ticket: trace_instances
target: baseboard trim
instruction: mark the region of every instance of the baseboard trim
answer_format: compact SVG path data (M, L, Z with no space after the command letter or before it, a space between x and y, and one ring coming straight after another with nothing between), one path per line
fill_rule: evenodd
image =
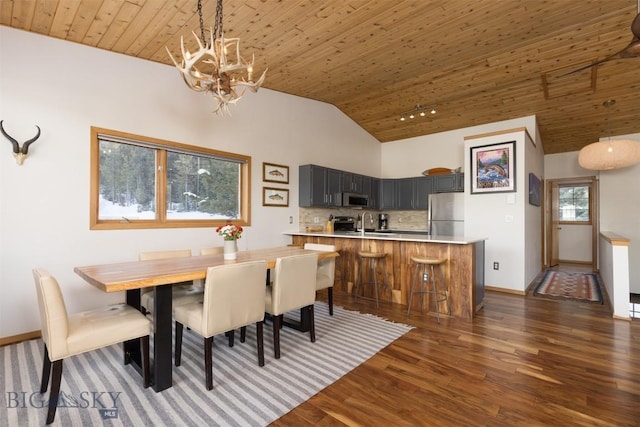
M7 337L0 338L0 346L4 346L13 344L28 340L40 338L41 336L41 330L37 330L25 333Z
M483 288L487 291L499 292L512 294L519 295L523 296L526 295L526 291L515 290L511 289L502 288L498 287L486 286Z

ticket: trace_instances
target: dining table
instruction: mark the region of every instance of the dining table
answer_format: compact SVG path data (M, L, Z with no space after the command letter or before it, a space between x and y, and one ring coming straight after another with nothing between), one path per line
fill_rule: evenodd
M153 388L157 392L171 388L172 382L172 285L205 278L208 267L254 261L266 261L267 269L265 276L268 285L268 270L275 268L277 258L317 252L319 259L339 256L338 252L329 252L310 250L295 246L284 246L242 251L237 252L236 260L225 260L223 254L124 262L75 267L73 271L90 284L106 293L126 292L126 303L140 310L140 301L141 289L152 287L155 294L152 312L154 329L152 377ZM139 340L132 340L124 344L125 365L131 363L140 371L141 355ZM302 324L300 329L305 330L306 325ZM304 319L301 313L301 322L304 323Z

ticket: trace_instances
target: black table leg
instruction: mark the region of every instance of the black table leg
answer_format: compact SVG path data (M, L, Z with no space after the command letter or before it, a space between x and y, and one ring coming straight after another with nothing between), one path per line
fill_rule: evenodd
M154 288L155 296L154 300L155 304L153 313L155 330L154 337L154 363L153 368L154 384L153 386L156 392L162 391L172 386L172 284L157 286Z
M284 325L303 332L308 332L310 329L310 311L309 307L304 307L300 309L300 321L298 321L284 317L283 322Z

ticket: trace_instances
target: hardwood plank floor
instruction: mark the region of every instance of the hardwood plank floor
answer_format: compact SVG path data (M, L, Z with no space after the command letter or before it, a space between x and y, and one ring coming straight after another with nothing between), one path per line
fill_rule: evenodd
M394 304L381 304L377 310L374 302L357 300L336 290L335 303L347 309L376 314L387 319L412 325L414 329L336 382L272 424L277 427L313 425L326 426L611 426L640 426L640 321L613 320L608 305L488 292L485 299L485 306L473 322L443 317L438 326L435 316L412 310L410 318L406 314L406 307Z

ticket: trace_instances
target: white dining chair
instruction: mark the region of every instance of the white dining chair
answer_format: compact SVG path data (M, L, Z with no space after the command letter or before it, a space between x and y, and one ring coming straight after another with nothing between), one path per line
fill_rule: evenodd
M176 306L201 300L203 296L203 289L197 286L192 282L186 282L179 284L172 285L172 305ZM139 261L175 258L180 258L191 257L191 249L175 250L159 251L143 252L139 253ZM141 288L141 299L140 303L142 312L146 314L152 312L155 300L155 293L152 288Z
M183 325L204 337L204 355L206 382L207 390L211 390L213 386L212 365L212 352L213 336L255 323L257 330L257 342L258 362L259 366L264 366L264 357L263 334L265 278L267 265L265 261L255 261L243 263L222 265L208 268L204 288L204 298L202 302L197 302L176 306L173 311L175 322L175 366L181 366L181 356Z
M275 278L271 286L266 287L265 304L265 312L271 315L273 327L274 355L276 359L280 359L280 332L283 322L284 313L294 310L304 308L310 317L310 341L315 343L315 331L314 308L316 284L316 276L318 264L318 255L314 253L306 254L277 258L275 268Z
M335 264L336 262L335 257L331 257L318 260L318 268L316 276L316 291L327 289L328 295L327 295L329 310L329 314L333 317L333 289L335 278ZM335 252L335 245L322 244L308 243L304 243L304 249L328 252Z
M90 351L131 340L141 339L143 382L146 389L150 384L149 351L149 337L151 330L151 322L139 311L125 304L119 304L68 315L61 290L57 280L44 269L37 268L33 271L40 314L44 354L40 393L46 393L51 376L51 383L46 424L50 424L54 421L59 396L63 364L63 359Z

